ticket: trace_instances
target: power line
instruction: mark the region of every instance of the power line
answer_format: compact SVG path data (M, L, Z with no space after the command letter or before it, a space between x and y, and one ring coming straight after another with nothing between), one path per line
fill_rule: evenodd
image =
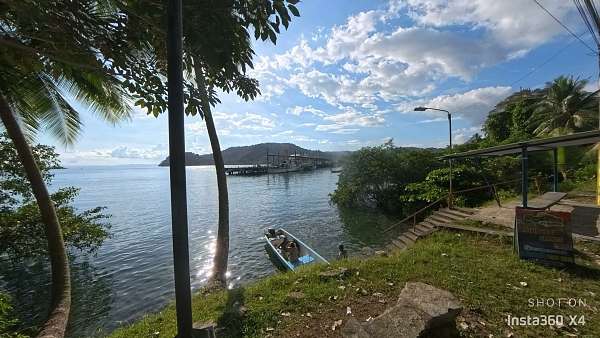
M573 43L577 42L577 40L573 39L569 42L569 43L556 52L547 59L534 68L530 71L515 81L510 84L511 87L528 77L534 73L547 64L570 47ZM587 33L583 33L580 37L585 35Z
M597 54L599 53L594 49L588 45L588 44L572 31L556 17L548 10L537 0L533 0L537 5L549 15L567 31L580 42L588 48L592 53Z

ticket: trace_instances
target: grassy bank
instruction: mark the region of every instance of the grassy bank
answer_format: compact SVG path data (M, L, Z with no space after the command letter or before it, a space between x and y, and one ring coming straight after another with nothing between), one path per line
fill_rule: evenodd
M194 321L212 321L227 329L227 336L261 337L265 336L288 337L304 336L315 337L340 336L339 329L331 330L335 321L346 319L349 306L353 316L362 321L380 314L395 301L406 281L422 281L450 291L460 298L465 308L459 319L459 328L465 336L505 336L510 333L520 336L552 336L572 333L580 335L596 335L600 333L600 271L596 256L579 255L579 267L564 270L552 269L521 261L513 255L510 239L498 237L440 231L417 243L407 251L387 257L374 257L369 259L334 262L333 267L348 267L351 273L341 279L324 279L318 274L328 268L321 266L309 267L297 273L281 273L239 289L195 295L193 301ZM175 313L172 305L160 313L149 315L134 324L115 331L110 337L173 337L175 333ZM507 316L564 315L566 322L562 329L537 326L509 327L506 323ZM575 307L529 307L529 298L570 298L583 299L587 305ZM585 325L569 326L569 316L585 316Z

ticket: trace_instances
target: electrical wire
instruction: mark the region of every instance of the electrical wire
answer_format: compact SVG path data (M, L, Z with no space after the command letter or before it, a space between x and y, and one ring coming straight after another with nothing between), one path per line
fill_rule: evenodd
M572 31L556 17L548 10L537 0L533 0L537 5L549 15L558 23L568 32L591 51L593 53L596 55L598 54L597 50L594 49L590 46L588 44Z

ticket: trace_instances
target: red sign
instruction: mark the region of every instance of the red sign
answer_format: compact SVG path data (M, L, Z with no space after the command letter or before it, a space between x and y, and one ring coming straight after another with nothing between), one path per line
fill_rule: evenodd
M520 258L538 261L545 264L554 265L562 265L574 263L573 245L571 225L571 214L567 212L563 212L544 210L529 209L516 206L515 229L518 252Z

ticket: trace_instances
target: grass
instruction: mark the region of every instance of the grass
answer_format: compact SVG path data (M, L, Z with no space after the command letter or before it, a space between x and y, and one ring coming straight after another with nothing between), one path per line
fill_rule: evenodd
M600 333L600 270L596 263L561 270L541 266L520 260L513 254L510 239L494 236L440 231L417 243L408 250L386 257L374 257L363 260L352 259L333 263L333 267L346 267L352 272L343 279L322 279L318 273L332 267L318 266L308 267L296 273L280 273L241 288L204 294L198 292L193 299L193 315L196 322L214 322L226 329L223 336L240 337L261 337L269 335L283 337L308 336L340 336L339 331L331 328L335 320L346 318L346 307L350 307L354 316L361 321L379 314L396 301L398 294L407 281L420 281L448 290L457 296L464 305L459 328L463 336L505 336L511 332L516 336L553 336L566 334L593 335ZM146 316L134 324L117 330L109 337L174 337L176 328L174 306L168 306L164 311ZM521 326L509 327L505 321L509 316L563 315L568 319L564 327ZM576 307L530 307L528 299L583 299L587 305ZM567 326L569 316L585 316L585 325ZM300 292L302 297L290 297L290 292Z

